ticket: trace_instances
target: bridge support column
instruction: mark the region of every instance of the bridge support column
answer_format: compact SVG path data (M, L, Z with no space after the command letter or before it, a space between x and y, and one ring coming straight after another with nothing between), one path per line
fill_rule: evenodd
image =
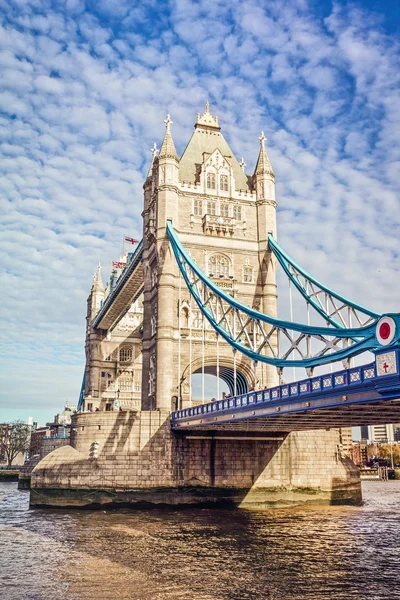
M153 505L192 505L256 507L285 506L301 504L357 504L361 502L361 491L359 471L349 459L341 456L338 430L269 435L260 433L196 431L176 434L171 431L167 411L128 411L111 413L87 413L74 416L72 445L56 450L44 458L35 468L32 474L31 493L31 506L53 506L100 507L104 505L129 505L139 507Z

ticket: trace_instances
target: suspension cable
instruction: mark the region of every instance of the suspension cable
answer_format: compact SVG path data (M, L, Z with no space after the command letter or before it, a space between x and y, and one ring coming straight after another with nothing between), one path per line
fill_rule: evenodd
M237 394L237 375L236 360L237 350L235 349L233 349L234 369L234 396L238 395Z
M217 398L219 401L220 397L220 382L219 380L220 376L220 372L219 351L219 335L216 331L216 344L217 364ZM216 314L217 322L219 322L219 303L217 303L216 308Z
M202 313L202 402L204 405L205 401L205 317L203 311Z
M192 405L192 324L193 320L192 305L192 296L190 293L189 310L189 400L190 408Z
M289 296L290 316L290 320L292 324L293 322L293 313L292 296L292 292L291 281L289 278ZM296 367L293 367L293 381L296 381ZM294 336L294 331L292 331L292 336Z
M182 277L179 269L179 289L178 312L178 375L177 392L178 400L177 405L177 409L181 409L181 405L182 401L181 396L181 324L182 302L182 294L181 283Z

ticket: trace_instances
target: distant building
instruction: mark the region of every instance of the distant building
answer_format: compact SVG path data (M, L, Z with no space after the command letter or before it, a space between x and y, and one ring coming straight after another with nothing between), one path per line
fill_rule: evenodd
M388 424L384 425L379 425L361 426L361 438L368 441L370 443L390 443L396 441L400 441L400 424Z

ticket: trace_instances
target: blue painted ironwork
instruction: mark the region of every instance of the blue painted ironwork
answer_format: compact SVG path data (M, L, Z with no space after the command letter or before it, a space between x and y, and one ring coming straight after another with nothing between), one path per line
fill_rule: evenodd
M77 410L82 410L83 405L84 401L85 381L86 377L86 371L84 371L79 397L77 406Z
M279 245L270 233L268 237L269 246L279 262L287 276L305 299L324 319L334 327L343 328L349 328L349 314L354 316L355 320L362 326L373 323L376 323L381 315L347 299L326 286L310 275L304 270L292 259L288 255ZM323 302L320 296L322 293L326 302ZM329 305L331 305L331 312L329 312ZM347 314L343 314L344 309ZM337 306L336 302L341 303ZM333 318L336 315L337 319Z
M396 346L389 350L395 354L396 372L388 375L378 375L375 362L369 364L273 387L267 389L249 392L220 400L172 412L170 426L174 429L211 425L217 423L236 422L245 419L265 418L297 412L305 412L323 408L332 408L345 405L364 404L379 401L398 399L400 395L400 377L399 373L400 359L400 347ZM387 353L387 348L382 351Z
M268 363L282 368L292 366L309 368L350 358L369 350L373 350L380 347L375 332L379 314L368 324L361 327L324 327L301 324L275 318L248 307L226 293L211 279L207 277L186 252L173 228L172 223L168 220L167 233L180 270L188 288L202 313L217 333L233 347L253 360ZM290 349L280 355L279 351L280 337L287 339L290 345ZM399 340L400 324L400 315L391 315L396 323L396 334L393 344ZM311 355L311 339L319 343L323 348ZM362 309L353 303L349 308ZM288 358L297 354L300 358Z

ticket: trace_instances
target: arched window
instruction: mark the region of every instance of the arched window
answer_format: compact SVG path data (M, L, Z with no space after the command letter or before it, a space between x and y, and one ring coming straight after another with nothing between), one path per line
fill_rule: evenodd
M209 172L207 175L207 188L210 189L215 189L216 187L216 177L214 173Z
M221 216L227 218L229 217L229 205L227 204L221 204L220 211Z
M221 277L228 278L230 274L230 262L229 258L223 255L219 254L215 254L209 258L208 265L209 275L213 275L215 277Z
M200 199L195 199L194 202L194 215L197 216L202 216L203 212L203 207L202 200Z
M122 347L119 352L119 361L122 362L128 362L132 361L132 348L128 346L124 347Z
M220 178L220 190L223 191L228 191L228 176L226 175L221 175Z
M215 215L216 213L216 203L214 202L208 202L207 205L207 213L210 215Z
M240 205L235 205L233 208L233 218L238 221L241 221L242 219L242 210Z

